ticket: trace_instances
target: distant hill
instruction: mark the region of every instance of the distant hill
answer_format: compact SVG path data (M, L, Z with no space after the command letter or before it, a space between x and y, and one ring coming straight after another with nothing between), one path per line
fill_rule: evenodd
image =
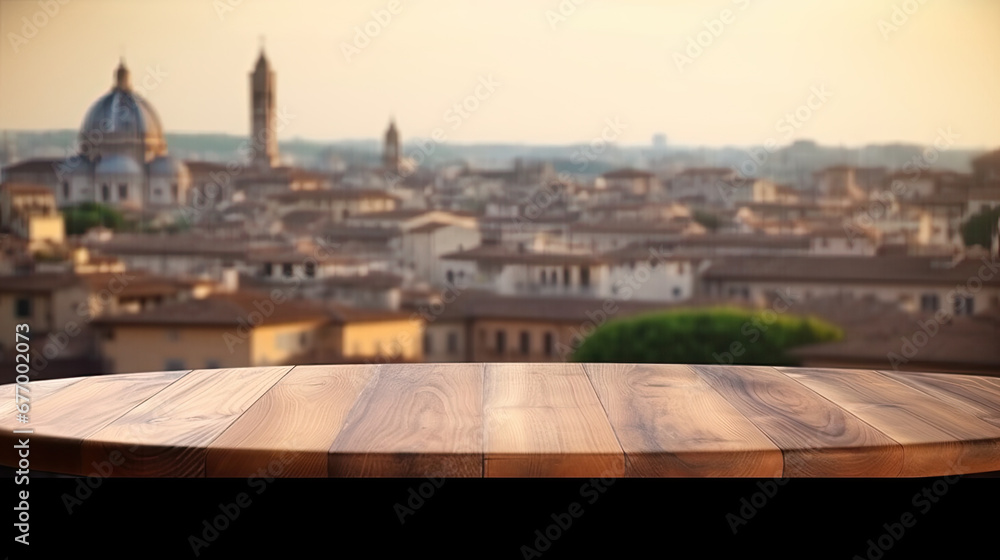
M670 147L655 150L651 147L609 146L596 152L586 144L555 146L520 144L454 144L434 145L429 155L419 147L430 145L417 138L404 138L403 153L408 156L416 155L431 165L446 162L465 161L476 167L508 167L515 158L552 161L557 171L595 175L616 167L725 166L739 169L751 159L746 147ZM757 167L756 175L786 181L807 176L816 170L830 165L881 166L898 169L908 162L921 158L925 147L911 144L870 145L858 148L824 146L808 141L801 141L768 154L763 164ZM377 139L332 141L328 142L294 139L280 142L279 150L288 163L305 167L328 168L338 164L378 164L382 145ZM172 155L185 159L225 162L242 159L239 148L248 140L244 135L169 133L165 136ZM19 159L34 157L59 157L75 153L77 132L73 130L49 131L9 131L8 139ZM970 173L970 160L984 151L955 148L937 153L932 167ZM0 161L4 156L4 145L0 144Z

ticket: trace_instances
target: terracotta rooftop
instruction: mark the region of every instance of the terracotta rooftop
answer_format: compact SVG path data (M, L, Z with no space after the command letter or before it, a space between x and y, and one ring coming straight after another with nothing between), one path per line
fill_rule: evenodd
M550 266L579 265L596 265L605 263L609 259L590 253L544 253L522 252L503 246L480 246L472 249L450 253L442 256L442 259L513 264L522 264Z
M310 202L317 201L348 200L376 199L399 200L399 198L383 190L371 189L329 189L301 190L288 192L270 196L270 199L282 203Z
M937 257L889 256L880 257L848 256L792 256L770 257L753 256L749 257L728 257L716 260L703 275L704 280L736 280L827 283L850 282L907 284L940 284L953 286L957 283L964 285L971 279L978 276L982 266L991 266L982 260L963 260L952 266L950 259ZM995 273L991 279L982 281L985 286L1000 286L1000 274ZM993 263L996 268L1000 263Z

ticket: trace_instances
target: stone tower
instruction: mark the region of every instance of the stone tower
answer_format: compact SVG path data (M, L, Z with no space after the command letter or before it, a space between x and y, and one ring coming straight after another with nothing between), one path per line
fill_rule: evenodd
M385 140L383 158L383 164L386 170L398 175L400 170L400 161L401 159L399 134L393 118L385 136Z
M275 101L275 73L271 68L262 48L255 69L250 78L252 103L251 108L251 147L253 151L251 158L251 165L261 170L267 170L278 166L279 160L277 138Z

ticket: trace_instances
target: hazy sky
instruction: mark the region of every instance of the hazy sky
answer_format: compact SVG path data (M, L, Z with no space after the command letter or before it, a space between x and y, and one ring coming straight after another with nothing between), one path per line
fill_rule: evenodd
M671 144L743 145L811 138L830 145L901 141L931 144L941 128L950 127L962 147L1000 147L1000 0L394 0L48 0L60 9L48 17L37 0L0 0L0 129L29 130L79 128L88 106L109 89L119 57L124 54L135 84L154 105L167 132L249 133L249 76L265 35L267 53L277 73L277 103L290 118L279 137L329 140L380 137L393 113L405 140L441 129L447 142L585 143L603 134L624 144L648 144L653 133L666 133ZM344 50L366 26L377 34L348 57ZM386 26L374 23L372 10L392 15ZM463 117L451 107L463 103L470 109ZM492 91L481 84L491 76Z

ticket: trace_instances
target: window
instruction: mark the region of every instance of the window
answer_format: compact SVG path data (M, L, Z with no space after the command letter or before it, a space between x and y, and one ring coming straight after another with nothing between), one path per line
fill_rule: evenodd
M69 184L67 181L63 181L62 184L62 195L64 200L68 200L70 196L70 191Z
M544 334L543 343L544 352L546 356L552 356L554 352L554 338L552 333L548 332Z
M939 308L939 299L937 294L923 294L921 297L921 311L928 312L936 312Z
M282 272L285 277L292 277L293 273L293 268L292 264L288 263L282 265Z
M496 331L496 352L503 355L506 351L506 331Z
M954 311L955 315L972 315L974 312L974 298L970 296L958 296L956 295L954 299Z
M21 318L28 318L32 316L32 299L25 297L16 299L15 310L16 317Z
M525 356L530 354L530 333L527 331L522 331L520 334L520 353Z
M454 283L454 273L452 270L448 270L446 274L446 279L447 283L452 284Z
M674 287L672 291L673 297L677 298L681 297L682 291L680 287Z
M128 200L128 188L127 184L118 184L118 200Z
M101 194L102 200L106 202L109 201L110 197L110 189L108 185L106 184L102 184L101 190Z
M546 271L542 270L540 273L540 282L542 285L546 285L547 275Z
M557 272L553 270L550 275L550 283L553 285L557 285L558 281L558 277Z
M570 269L568 267L564 267L563 274L563 284L568 287L570 285L571 277Z
M306 262L304 267L305 269L305 273L307 277L311 278L315 277L315 263L311 262Z
M453 332L449 332L447 336L447 350L449 354L458 354L458 338L457 333Z
M272 276L273 274L273 264L271 263L265 263L264 266L264 275L267 276Z
M586 288L590 286L590 267L581 267L580 272L580 282L581 286Z
M423 351L425 355L429 355L429 354L433 353L433 339L431 333L425 332L423 340Z

